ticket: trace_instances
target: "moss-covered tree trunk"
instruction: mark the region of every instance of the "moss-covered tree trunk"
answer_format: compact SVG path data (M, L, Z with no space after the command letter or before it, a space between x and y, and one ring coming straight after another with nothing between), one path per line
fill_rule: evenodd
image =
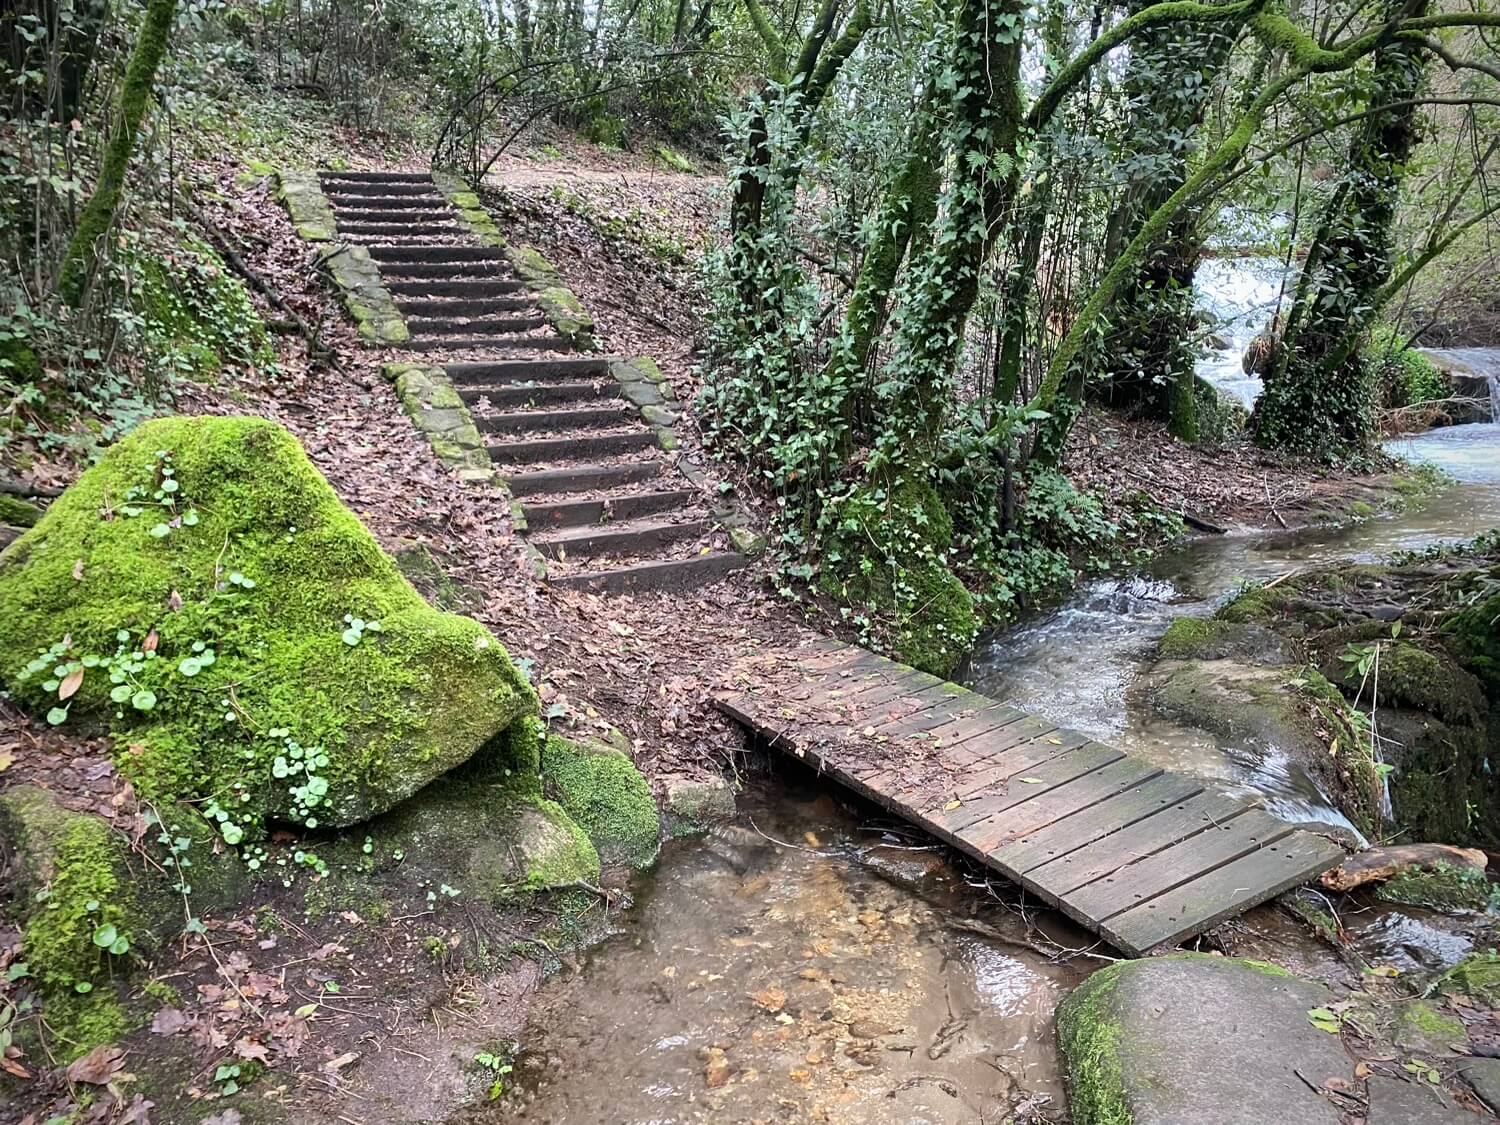
M178 0L149 0L141 28L125 72L112 134L93 191L86 204L63 260L58 286L59 293L70 306L80 306L97 268L100 245L114 224L127 171L158 68L165 54Z
M1354 129L1344 173L1326 205L1304 263L1282 341L1252 420L1259 444L1326 456L1367 447L1373 432L1371 390L1358 345L1378 310L1379 297L1394 268L1394 226L1405 167L1420 137L1420 107L1414 104L1425 81L1426 49L1409 41L1395 40L1376 50L1367 103L1394 107L1369 114ZM1424 16L1429 0L1406 0L1388 5L1388 19Z
M1021 42L1025 8L1018 0L961 0L957 5L953 70L956 89L952 98L948 148L956 174L946 195L942 216L919 268L916 290L900 335L895 369L903 383L893 406L897 430L907 459L929 454L949 400L947 389L961 349L966 321L978 294L981 274L1014 201L1017 179L1017 148L1022 110L1020 86Z

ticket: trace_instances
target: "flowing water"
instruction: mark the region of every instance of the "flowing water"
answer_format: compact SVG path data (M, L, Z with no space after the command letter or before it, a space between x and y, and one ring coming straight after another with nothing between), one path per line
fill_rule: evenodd
M815 785L792 783L754 788L743 799L741 824L702 841L671 843L638 906L616 920L614 935L589 953L580 969L543 989L509 1098L464 1120L563 1123L814 1122L951 1123L1024 1119L1027 1109L1059 1104L1063 1096L1055 1055L1053 1013L1059 999L1087 973L1087 966L1052 965L1031 951L964 927L983 901L934 850L865 827ZM1092 941L1061 919L1044 923L1058 941L1080 946Z

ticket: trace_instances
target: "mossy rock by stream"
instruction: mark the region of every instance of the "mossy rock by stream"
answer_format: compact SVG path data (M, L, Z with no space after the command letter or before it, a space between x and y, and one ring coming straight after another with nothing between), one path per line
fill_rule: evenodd
M1338 1038L1312 1027L1306 1013L1333 1001L1331 992L1266 963L1190 954L1117 963L1092 974L1058 1009L1058 1035L1065 1060L1072 1120L1078 1125L1261 1125L1268 1121L1298 1122L1302 1125L1338 1125L1339 1112L1315 1091L1327 1078L1351 1078L1353 1067Z
M1270 588L1250 587L1208 620L1178 620L1166 631L1151 679L1153 703L1165 714L1250 749L1281 750L1307 770L1366 834L1484 847L1500 846L1500 772L1492 766L1500 752L1500 682L1494 671L1500 658L1500 597L1490 594L1500 582L1499 543L1492 535L1469 544L1386 563L1341 564L1300 573ZM1378 824L1380 781L1370 733L1372 700L1380 763L1391 768L1386 781L1394 823Z
M604 862L640 868L650 865L659 853L661 834L660 816L648 784L623 749L590 739L570 739L554 735L548 737L542 749L541 766L544 789L586 832Z
M228 842L260 832L269 818L332 827L360 822L393 806L468 758L519 718L537 711L535 694L494 637L473 620L438 612L421 599L282 427L257 418L174 418L145 423L111 450L0 557L0 677L21 702L56 721L109 728L119 748L119 766L142 796L163 803L183 799L213 802L229 811Z
M952 520L936 490L927 483L905 482L888 491L870 485L845 503L846 516L827 547L820 591L886 628L893 657L918 669L942 677L950 676L974 641L980 627L972 596L942 560L954 537Z

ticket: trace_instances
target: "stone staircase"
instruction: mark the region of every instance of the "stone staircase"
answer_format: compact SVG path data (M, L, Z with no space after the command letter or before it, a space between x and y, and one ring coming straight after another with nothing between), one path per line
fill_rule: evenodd
M734 549L706 490L681 472L616 375L620 357L573 353L573 342L553 329L504 249L480 244L430 176L416 173L322 172L321 185L334 213L340 242L366 247L409 330L408 348L417 362L440 366L483 434L492 462L524 513L527 539L546 561L552 584L610 593L697 588L747 564L745 556Z

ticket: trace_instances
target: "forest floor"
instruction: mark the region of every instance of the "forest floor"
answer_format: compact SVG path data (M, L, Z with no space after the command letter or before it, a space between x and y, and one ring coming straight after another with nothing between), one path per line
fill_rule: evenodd
M515 658L531 661L540 694L557 726L585 733L612 723L632 740L637 765L660 794L671 778L733 772L744 736L708 705L708 695L738 658L828 620L773 593L766 562L695 593L607 597L537 585L528 575L501 493L464 486L435 460L370 353L362 348L275 197L273 183L227 160L195 168L195 178L217 189L201 198L213 221L301 319L316 326L333 359L314 359L300 336L280 335L278 368L176 389L175 411L198 414L255 414L274 419L295 434L341 498L393 555L424 548L456 587L473 593L472 614L494 631ZM283 918L269 931L262 901L214 926L214 964L194 945L157 974L182 996L157 1038L188 1034L206 1059L247 1043L241 1056L285 1066L277 1112L347 1110L361 1083L420 1090L436 1068L413 1065L405 1043L425 1011L446 1012L464 992L472 1002L456 1020L474 1025L477 1041L516 1033L540 972L520 960L488 980L422 975L423 951L433 934L450 935L469 924L461 910L440 922L414 902L411 921L375 925L351 907L305 925ZM658 157L638 159L557 140L498 166L490 199L507 237L539 247L592 312L604 350L654 356L686 401L696 388L697 307L693 262L714 237L719 178L666 169ZM1245 446L1207 452L1180 447L1158 428L1093 412L1078 429L1067 466L1076 482L1116 498L1144 490L1168 509L1239 527L1272 527L1385 488L1368 480L1275 461ZM33 781L57 792L69 806L103 813L139 839L140 815L101 742L79 742L0 703L0 768L5 786ZM77 469L41 458L19 476L35 484L63 487ZM311 991L332 1010L293 1033L286 1017ZM379 1054L386 1043L394 1048L357 1078L340 1078L350 1053ZM348 135L351 166L398 168ZM187 1096L214 1097L208 1073L182 1073ZM548 918L520 918L513 935L523 944ZM699 445L691 409L679 429L689 453ZM337 971L346 999L333 1005L321 991ZM754 508L741 469L721 469ZM14 938L0 932L0 951Z

